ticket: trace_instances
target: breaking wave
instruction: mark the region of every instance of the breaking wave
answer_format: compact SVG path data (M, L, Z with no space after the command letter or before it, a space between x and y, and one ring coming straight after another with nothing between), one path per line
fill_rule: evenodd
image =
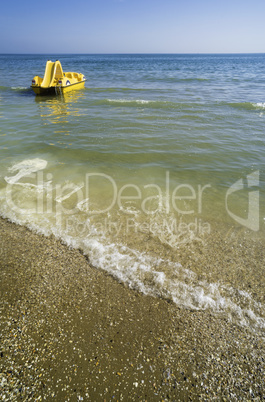
M49 187L51 191L51 182L45 182L35 185L26 181L26 177L34 173L45 170L47 166L47 160L36 158L25 160L15 164L9 168L9 173L5 177L6 186L0 190L0 212L3 217L7 218L13 222L27 227L35 232L48 236L52 234L70 247L81 249L92 265L107 272L121 282L132 288L145 294L163 298L171 301L181 308L186 308L196 310L208 310L224 317L239 325L245 326L255 330L265 330L265 306L255 301L250 293L226 285L220 282L213 283L206 280L201 280L197 274L191 270L184 267L177 261L173 262L163 256L159 258L147 252L143 252L127 245L117 239L113 240L110 236L100 232L91 220L80 209L80 215L76 214L71 218L77 222L81 218L89 228L89 232L74 233L68 230L64 224L66 219L69 215L63 216L63 209L54 209L45 213L45 208L39 214L34 205L37 198L43 198ZM27 203L32 208L27 209L27 214L18 208L14 208L14 203L7 202L7 186L18 193L18 197ZM67 197L47 201L59 203L72 196L71 191ZM50 198L53 192L49 191Z
M239 102L237 103L228 103L227 105L234 108L248 110L256 110L265 109L265 102L259 102L255 103L247 102Z

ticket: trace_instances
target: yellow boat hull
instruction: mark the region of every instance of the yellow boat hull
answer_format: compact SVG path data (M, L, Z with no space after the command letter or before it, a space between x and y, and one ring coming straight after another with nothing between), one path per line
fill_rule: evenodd
M35 86L33 85L31 86L33 90L36 95L55 95L62 94L75 90L83 89L85 85L85 81L81 82L74 83L66 86L56 86L52 87L44 88L40 86Z
M86 80L84 75L80 73L70 72L64 73L62 69L61 63L57 60L56 62L52 62L49 60L47 60L44 78L37 76L33 78L31 87L36 95L54 95L63 94L71 91L80 89L84 88L85 82Z

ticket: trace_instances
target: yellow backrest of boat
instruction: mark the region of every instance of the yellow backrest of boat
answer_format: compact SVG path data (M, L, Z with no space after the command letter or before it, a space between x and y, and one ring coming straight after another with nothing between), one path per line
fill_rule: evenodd
M53 77L54 69L54 63L49 60L48 60L46 64L46 66L43 80L41 84L42 87L46 87L46 88L50 86L52 75Z
M61 64L59 61L56 61L55 64L56 67L55 68L54 78L57 79L59 79L63 77L63 72Z
M35 81L35 84L32 85L41 85L41 84L43 80L44 79L38 76L35 76L32 81Z

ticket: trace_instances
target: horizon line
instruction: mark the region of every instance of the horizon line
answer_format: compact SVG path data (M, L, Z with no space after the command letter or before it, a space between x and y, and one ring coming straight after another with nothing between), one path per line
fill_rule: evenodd
M63 52L62 53L56 52L33 53L27 52L4 52L0 52L0 55L45 55L49 54L54 55L232 55L236 54L240 55L257 54L262 55L260 54L265 54L265 52L127 52L90 52L86 53L80 52L81 53Z

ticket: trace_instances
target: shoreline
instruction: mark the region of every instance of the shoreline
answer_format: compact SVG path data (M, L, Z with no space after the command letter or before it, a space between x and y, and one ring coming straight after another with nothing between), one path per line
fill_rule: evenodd
M71 249L54 238L35 234L27 229L0 218L0 277L1 311L0 331L1 337L0 364L1 368L0 381L1 394L7 399L26 400L42 400L54 398L58 400L150 400L154 401L169 400L231 400L235 395L238 400L255 399L262 400L264 396L265 361L264 356L265 345L264 338L230 322L225 318L214 316L208 311L194 311L179 308L172 303L162 299L144 295L120 283L108 274L89 265L89 260L78 250Z

